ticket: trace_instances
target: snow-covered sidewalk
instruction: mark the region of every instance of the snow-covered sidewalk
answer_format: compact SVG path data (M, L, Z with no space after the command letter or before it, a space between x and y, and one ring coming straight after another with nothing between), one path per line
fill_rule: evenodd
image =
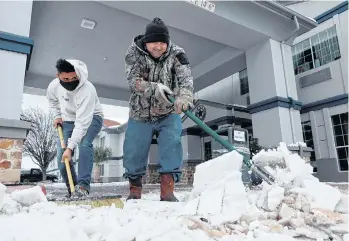
M119 182L101 183L91 183L91 187L110 187L127 186L128 184L129 183L125 181L123 182ZM52 188L64 188L65 190L66 186L65 183L46 183L45 186Z
M6 214L0 214L0 227L1 241L63 241L80 241L95 240L118 241L145 240L156 237L159 238L151 240L174 240L174 234L178 234L180 237L189 236L183 240L199 240L197 234L191 234L190 230L185 231L181 224L176 217L176 213L182 208L185 203L181 202L177 203L167 203L158 201L158 193L145 194L142 200L125 202L124 209L118 209L113 206L93 209L87 206L59 206L54 203L44 201L27 207L23 206L15 208L14 203L7 202L7 210L13 212ZM180 200L182 200L190 193L179 193Z
M241 180L242 157L237 152L230 152L198 166L195 172L193 190L189 192L181 192L175 193L181 202L176 203L160 202L158 191L143 195L142 200L126 201L123 209L118 209L113 206L92 209L88 206L59 206L55 203L47 202L39 187L4 195L4 186L0 186L0 241L9 241L135 241L207 241L211 240L228 241L293 241L298 239L315 240L329 240L348 241L348 197L335 188L320 182L311 175L311 167L296 155L290 153L282 144L279 149L261 153L254 158L257 163L268 165L268 160L273 160L273 169L269 169L276 175L277 184L271 186L263 182L258 191L245 188Z

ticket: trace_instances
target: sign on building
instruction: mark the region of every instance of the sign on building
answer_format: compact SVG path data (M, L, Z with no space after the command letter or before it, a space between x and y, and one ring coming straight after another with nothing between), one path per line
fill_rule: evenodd
M215 11L215 4L205 0L186 0L186 1L195 5L208 11L213 12Z
M245 131L234 130L234 136L233 134L234 138L234 141L245 142L246 142Z

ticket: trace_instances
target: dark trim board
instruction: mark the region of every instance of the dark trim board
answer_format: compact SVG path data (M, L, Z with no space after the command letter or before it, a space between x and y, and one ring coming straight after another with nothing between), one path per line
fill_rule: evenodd
M247 107L239 105L231 104L225 104L211 101L199 99L197 102L199 104L197 105L202 104L213 107L224 109L230 110L234 109L236 111L247 113L249 113L249 111Z
M210 101L201 99L200 98L197 102L198 106L200 104L202 104L213 107L224 109L230 106L230 105L225 104L217 102Z
M331 19L334 15L339 14L348 10L348 1L345 1L343 2L329 10L316 17L315 18L315 19L317 22L319 24L328 20L329 19Z
M28 37L17 35L1 31L0 32L0 39L5 40L9 42L11 42L23 44L30 46L33 46L34 44L34 40Z
M341 94L343 95L339 95L335 96L325 99L310 103L303 106L300 112L302 114L307 113L311 111L314 111L335 106L344 104L348 103L348 94Z
M246 128L252 126L252 119L244 118L235 117L234 124L236 125L240 125L242 129L243 128Z
M196 109L200 104L212 107L229 110L232 110L245 113L249 113L249 111L247 107L241 106L239 105L225 104L211 101L199 99L194 102L194 107L189 110L194 113ZM182 122L184 122L187 118L186 114L185 116L184 114L182 117Z
M107 160L122 160L123 158L123 156L118 156L120 157L112 157L109 159Z
M277 107L292 108L296 110L301 110L302 104L302 102L295 100L291 97L287 98L278 96L275 96L275 97L252 104L248 107L249 112L252 114L260 112Z
M250 113L249 109L248 108L248 107L233 105L232 106L228 106L227 109L231 110L232 109L235 111L246 113Z
M34 43L33 39L32 39L28 37L17 35L5 32L0 31L0 49L2 50L14 52L23 54L27 55L26 68L27 71L29 68L30 61Z
M196 136L200 136L202 131L199 129L195 127L192 127L184 129L183 128L181 136L192 135Z
M276 97L271 98L251 105L248 108L251 114L260 112L269 109L278 107L289 108L293 108L297 110L300 110L300 114L308 113L309 112L344 104L348 104L348 94L343 94L332 97L304 105L299 101L293 100L292 98ZM204 123L213 129L217 129L219 125L230 124L234 123L240 125L245 128L250 126L244 123L252 123L252 119L241 118L233 116L224 116ZM195 126L187 128L182 130L182 135L200 135L203 133L196 124ZM185 121L185 118L181 119Z
M282 97L277 96L266 100L255 103L249 106L246 109L242 108L241 111L239 107L233 107L234 110L239 111L246 112L252 114L264 111L270 109L278 107L289 108L293 108L296 110L300 110L300 113L306 113L313 110L317 110L325 108L343 104L348 103L348 94L343 94L335 96L329 98L317 101L307 104L303 105L303 103L292 98L288 98ZM205 124L210 123L216 121L220 121L225 119L223 118L234 118L234 116L226 116L210 121ZM184 116L183 115L182 122L188 117ZM230 105L225 105L228 110Z
M237 124L242 126L242 123L250 123L250 126L252 126L252 120L250 119L241 118L230 116L224 116L226 117L221 117L204 123L209 126L211 129L216 130L219 128L217 127L221 125L232 124ZM182 130L182 136L190 135L201 136L208 136L208 134L204 131L197 125L190 127ZM245 128L247 127L242 127Z
M205 124L214 130L218 129L219 124L220 125L229 124L233 124L235 118L232 116L225 116L206 122L205 123ZM182 136L184 136L188 134L191 135L201 135L203 132L198 125L196 125L182 130Z

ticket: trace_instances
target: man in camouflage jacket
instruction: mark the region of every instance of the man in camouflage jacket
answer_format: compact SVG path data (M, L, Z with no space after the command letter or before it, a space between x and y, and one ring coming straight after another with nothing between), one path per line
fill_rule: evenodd
M168 28L160 18L154 18L152 22L147 25L145 34L135 37L132 45L128 48L125 59L127 80L131 91L129 105L130 109L128 125L125 137L124 147L124 166L126 170L125 177L129 179L130 185L130 194L128 199L141 199L142 177L145 173L148 160L149 151L153 136L156 134L159 148L159 157L161 184L160 200L167 201L178 201L173 193L174 183L180 180L181 172L180 167L182 163L183 155L181 140L182 125L180 115L184 111L193 103L193 80L188 59L183 49L171 43ZM167 98L167 94L174 96L176 100L173 105Z

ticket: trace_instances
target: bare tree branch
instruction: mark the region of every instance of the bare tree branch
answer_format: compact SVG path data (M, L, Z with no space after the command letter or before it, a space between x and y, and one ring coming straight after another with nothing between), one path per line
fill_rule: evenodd
M43 179L46 180L46 171L48 166L55 157L57 152L56 146L57 144L57 133L53 125L53 117L52 113L46 113L39 108L35 109L31 108L24 111L21 115L21 120L29 122L32 124L24 144L23 152L29 155L34 163L38 165L41 169L43 173Z

